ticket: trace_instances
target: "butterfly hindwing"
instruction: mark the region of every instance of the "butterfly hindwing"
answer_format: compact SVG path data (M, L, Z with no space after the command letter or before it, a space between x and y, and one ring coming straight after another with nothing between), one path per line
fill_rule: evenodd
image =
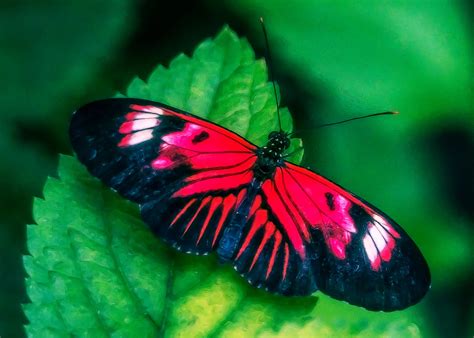
M132 99L109 99L89 104L79 109L73 116L70 129L71 141L79 160L84 163L92 174L127 198L140 204L142 216L155 233L181 250L194 253L207 253L215 247L221 232L245 195L246 186L253 180L252 166L256 159L255 146L232 132L195 116L151 101Z

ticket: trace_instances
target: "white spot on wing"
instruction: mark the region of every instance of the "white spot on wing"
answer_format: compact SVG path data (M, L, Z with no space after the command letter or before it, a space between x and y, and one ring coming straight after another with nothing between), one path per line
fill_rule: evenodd
M390 237L386 229L378 224L379 223L375 223L374 226L376 226L379 231L385 240L385 242L388 242L390 239Z
M365 250L369 259L372 263L376 260L377 256L377 250L372 239L369 234L366 234L364 237L363 241Z
M372 225L374 226L370 227L369 232L379 252L382 252L386 245L386 242L384 238L381 234L380 227L377 225Z
M157 126L159 121L156 119L139 119L134 121L132 126L132 130L137 131L135 130L140 130L150 128Z
M148 113L138 113L134 115L134 119L157 119L157 118L156 114Z
M152 135L153 130L143 130L145 131L141 131L131 134L130 133L130 138L128 142L129 145L133 145L141 143L150 139L152 139L153 136Z

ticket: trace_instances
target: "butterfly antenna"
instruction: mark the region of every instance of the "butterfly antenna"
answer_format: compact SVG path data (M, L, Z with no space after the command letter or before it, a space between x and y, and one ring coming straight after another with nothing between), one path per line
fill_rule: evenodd
M260 20L265 41L266 46L268 63L268 67L269 73L273 87L276 104L277 110L279 127L280 131L282 131L281 118L280 116L279 105L277 94L276 86L275 84L273 72L272 73L273 66L268 38L268 36L264 22L263 17L260 17Z
M341 124L352 121L356 120L361 119L378 116L385 115L395 115L399 114L399 112L395 112L389 111L388 112L384 112L372 114L361 116L355 117L348 119L336 122L319 125L314 128L319 128L336 125ZM290 134L290 136L294 135L294 132Z

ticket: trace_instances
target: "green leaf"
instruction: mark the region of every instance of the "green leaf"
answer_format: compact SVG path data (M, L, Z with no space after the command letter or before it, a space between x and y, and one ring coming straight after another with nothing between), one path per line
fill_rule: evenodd
M106 336L112 334L123 336L175 336L179 333L184 336L229 335L244 330L251 335L279 326L286 321L301 322L301 317L311 311L315 303L315 298L293 299L272 296L251 287L229 267L217 265L215 258L193 257L177 253L168 248L152 235L140 219L136 207L105 188L73 158L62 156L59 167L59 179L49 178L44 189L44 199L35 199L34 214L37 225L28 226L28 248L31 255L23 258L28 275L27 282L28 294L32 302L23 308L31 324L27 326L28 335L83 335ZM265 142L267 135L276 125L275 103L271 86L268 82L264 61L255 61L253 52L248 43L226 28L213 40L207 40L196 49L192 58L181 55L171 62L169 69L158 66L147 83L139 79L134 79L127 90L129 96L157 100L209 118L237 131L259 144ZM291 131L291 120L287 111L283 110L284 126Z

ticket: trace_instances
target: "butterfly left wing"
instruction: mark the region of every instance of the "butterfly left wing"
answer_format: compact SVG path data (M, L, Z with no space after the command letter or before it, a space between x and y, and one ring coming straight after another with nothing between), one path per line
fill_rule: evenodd
M79 109L72 117L70 128L71 141L77 156L93 175L128 199L140 204L142 217L157 235L180 250L193 253L204 254L215 249L222 232L232 215L246 195L248 186L253 179L252 166L256 159L255 146L231 131L193 115L156 102L134 99L109 99L91 103Z
M235 260L236 269L252 282L271 291L288 295L299 295L310 294L318 289L334 298L373 310L391 311L405 308L418 302L426 293L430 285L430 274L427 264L419 250L402 228L381 211L316 173L287 162L283 167L277 168L274 177L262 183L261 202L257 212L264 213L266 221L258 230L259 237L251 219L248 232L241 242L241 257L248 250L251 254L259 253L257 257L244 261L238 256ZM291 265L286 263L291 259Z

